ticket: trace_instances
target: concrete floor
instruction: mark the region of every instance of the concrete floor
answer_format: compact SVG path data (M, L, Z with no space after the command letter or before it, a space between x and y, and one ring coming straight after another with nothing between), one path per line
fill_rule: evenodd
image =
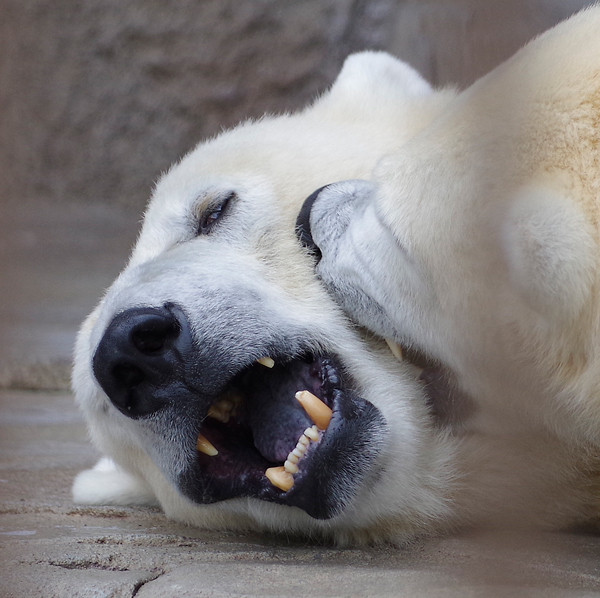
M421 542L410 548L341 549L292 543L275 537L204 532L170 522L155 508L90 508L74 506L70 499L69 486L77 471L92 464L97 456L87 441L84 426L68 392L0 391L0 596L86 597L245 596L357 596L506 597L537 596L546 598L600 596L600 541L596 537L572 534L521 535L514 533L471 533Z
M247 596L352 596L511 597L515 596L566 597L600 596L600 537L580 534L461 533L452 537L423 541L404 551L392 548L344 549L291 543L282 538L203 532L168 521L158 510L138 508L85 508L71 504L70 486L76 472L92 465L98 456L87 441L84 425L68 390L43 390L64 386L77 324L120 268L135 237L138 216L79 206L51 206L40 203L17 206L4 210L0 224L0 261L3 300L0 304L0 423L0 596L84 597Z

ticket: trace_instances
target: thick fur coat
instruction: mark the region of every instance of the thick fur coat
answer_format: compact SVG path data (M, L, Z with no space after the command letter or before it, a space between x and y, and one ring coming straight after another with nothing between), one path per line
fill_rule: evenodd
M600 77L600 8L576 17L544 35L466 92L435 91L408 66L382 53L363 53L349 58L333 87L305 111L246 123L194 148L158 182L130 261L82 327L77 341L73 385L94 442L106 458L74 481L75 501L94 504L160 504L168 516L201 527L268 530L350 542L388 540L399 542L468 522L557 526L584 521L596 508L589 475L597 442L597 225ZM308 389L329 408L331 423L319 424L294 396ZM391 337L406 347L408 360L398 361L382 339ZM305 196L337 180L314 195L301 217L299 240L295 224ZM285 481L273 483L266 471L278 469ZM307 241L306 214L316 247Z
M463 453L464 461L500 500L488 514L493 519L562 524L595 511L598 495L594 483L600 437L600 311L599 307L600 115L600 8L594 7L575 16L531 42L515 56L455 98L439 118L380 162L369 181L348 181L326 187L313 202L310 217L313 240L322 252L318 273L340 305L362 326L422 353L437 364L439 378L450 384L451 395L439 395L438 411L451 417L471 451Z

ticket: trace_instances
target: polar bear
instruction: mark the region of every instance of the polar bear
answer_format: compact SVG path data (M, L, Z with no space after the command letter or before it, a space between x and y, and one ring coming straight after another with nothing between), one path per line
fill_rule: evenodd
M200 527L274 530L343 542L389 539L400 542L426 530L448 527L456 516L450 500L458 476L455 465L456 440L433 419L416 369L396 360L385 344L351 324L314 276L314 257L301 246L295 231L296 216L308 191L337 179L367 176L379 158L431 122L453 98L453 92L435 92L413 69L383 53L368 52L349 57L332 88L304 111L245 123L196 147L158 181L130 261L81 328L76 344L73 383L76 400L85 415L92 441L105 456L95 468L82 472L73 483L74 501L89 504L159 504L168 516Z
M537 38L506 62L459 95L436 120L380 162L369 180L348 180L325 187L305 204L305 226L321 256L316 272L340 305L357 322L438 364L438 380L452 383L455 395L471 397L472 403L459 419L463 435L485 437L483 444L493 453L493 444L523 448L521 463L513 462L524 485L543 472L557 479L577 469L585 474L597 471L600 440L600 237L600 7L595 6L574 16ZM588 492L598 500L598 486L590 475ZM562 501L552 489L539 502ZM452 407L441 394L440 412L452 412ZM524 472L536 462L539 473L528 477Z
M508 420L510 411L474 374L472 387L453 389L448 372L460 373L453 363L470 358L481 365L486 352L465 353L460 343L474 342L473 337L455 338L440 328L445 313L435 312L436 301L461 303L473 257L466 250L485 240L490 228L466 228L476 214L455 230L451 226L460 204L439 203L427 212L426 181L440 179L450 198L454 185L468 195L474 182L462 185L453 162L471 168L466 134L485 147L486 108L481 129L461 129L462 118L477 119L482 102L475 101L485 82L462 96L451 90L434 91L413 69L383 53L366 52L349 58L332 88L304 111L245 123L195 148L157 183L129 263L81 327L76 346L72 385L94 443L106 458L76 478L73 488L75 502L91 504L160 504L167 516L199 527L266 530L348 543L375 541L405 542L418 534L439 532L470 523L529 524L557 527L583 521L591 512L589 479L578 470L589 465L547 431L536 432L516 415L509 435L492 420ZM352 182L326 187L331 181L368 178L374 167L394 172L395 159L377 162L396 151L412 166L400 183L419 197L399 212L390 193L384 216L372 209L370 198L377 196L371 183ZM445 358L443 369L425 361L425 369L394 355L381 337L388 335ZM457 281L450 264L435 259L465 260L464 280ZM323 255L315 275L316 251L310 244L307 216ZM554 221L576 229L577 219L567 207ZM458 255L442 245L453 235L467 245ZM378 334L353 324L327 290L348 310ZM309 211L300 209L310 191L325 186ZM436 130L446 127L460 136L446 145ZM483 418L487 404L489 429L474 429L470 422ZM401 225L423 236L397 241ZM543 235L514 209L513 221ZM501 108L501 84L486 94ZM515 386L523 374L510 371L504 383ZM521 281L544 274L532 265ZM368 290L347 281L361 274ZM475 323L482 327L492 316L484 311ZM483 277L471 300L487 290ZM516 229L504 226L500 234L507 240ZM343 225L352 220L352 244ZM400 323L418 332L413 337L402 331ZM492 142L502 158L500 139ZM456 325L473 321L465 315ZM539 419L551 417L540 408Z

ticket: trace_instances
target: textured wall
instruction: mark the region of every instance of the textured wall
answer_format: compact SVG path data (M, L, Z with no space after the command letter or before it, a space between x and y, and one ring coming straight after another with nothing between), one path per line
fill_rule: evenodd
M170 163L199 140L246 117L301 106L331 82L348 52L365 48L389 49L409 61L433 81L466 84L513 52L529 38L589 2L579 0L141 0L52 0L0 0L0 202L42 198L52 201L102 201L141 208L155 179Z
M199 140L243 118L300 107L332 81L348 52L367 48L388 49L412 63L433 82L465 85L508 56L528 39L590 2L575 0L0 0L0 351L0 387L63 388L68 384L72 345L78 325L122 267L139 226L139 214L158 175Z

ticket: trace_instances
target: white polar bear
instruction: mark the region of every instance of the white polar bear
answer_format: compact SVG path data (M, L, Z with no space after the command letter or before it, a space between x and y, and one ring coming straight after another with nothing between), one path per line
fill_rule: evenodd
M339 178L367 176L381 155L391 150L402 137L409 139L440 113L453 94L436 92L408 66L382 53L365 53L349 58L331 90L303 112L246 123L194 149L158 182L130 262L83 325L77 341L72 387L85 415L93 442L108 458L76 477L73 490L76 502L96 504L160 504L168 516L202 527L264 529L331 538L339 542L386 538L401 541L427 529L441 529L455 518L450 499L455 483L455 441L433 423L416 370L395 360L384 343L354 329L314 276L313 258L300 246L294 223L307 192ZM305 409L294 394L306 390L319 398Z
M305 111L242 125L197 147L158 182L130 262L80 329L72 384L96 445L108 458L76 478L73 491L76 502L98 504L160 504L168 516L201 527L270 530L349 542L384 540L402 542L423 532L435 532L469 522L523 522L556 526L580 521L589 513L588 479L576 472L574 456L548 433L535 433L515 416L523 434L511 436L470 429L463 423L495 410L505 421L510 411L500 400L483 410L489 390L476 375L470 391L483 390L484 403L452 391L436 368L419 369L393 358L385 343L347 319L314 274L314 254L301 247L294 228L303 200L312 190L336 180L367 178L380 157L402 147L409 169L397 182L417 192L439 177L451 198L455 186L468 197L476 181L459 178L455 164L474 169L465 136L484 149L495 143L502 159L501 139L490 142L484 128L463 130L455 112L476 119L477 87L456 99L454 91L434 91L412 69L382 53L365 53L349 58L332 89ZM341 251L332 279L370 277L368 296L359 285L356 296L377 332L389 331L430 351L436 346L451 366L465 358L461 344L475 341L438 331L444 318L434 309L439 302L460 304L464 286L479 279L465 275L459 284L452 271L453 260L465 259L465 269L476 260L467 251L483 242L491 227L469 229L469 219L453 230L459 205L437 201L431 210L427 194L398 211L392 194L381 195L392 208L380 214L367 204L362 219L351 218L372 185L349 183L317 194L321 206L328 195L337 214L323 214L332 246L343 245L347 230L330 223L356 222L348 260ZM436 131L446 126L460 135L448 146ZM401 224L412 234L423 233L396 247ZM295 393L307 390L318 397L303 408ZM527 226L515 207L513 217L543 238L544 227ZM331 247L326 247L320 274L330 284L325 268ZM567 209L556 225L578 221ZM437 253L456 232L457 242L443 249L445 261ZM489 96L501 107L502 85ZM419 335L400 334L400 324L413 328ZM477 363L487 359L484 351L469 355ZM504 225L497 237L508 238L513 229ZM305 213L300 219L301 238L306 238ZM493 318L485 313L478 315L481 327ZM484 278L473 294L488 292ZM526 376L511 373L507 386ZM459 241L466 241L462 253L452 253ZM527 302L544 295L539 291L528 294ZM346 189L356 194L356 201L348 203Z
M451 380L475 402L461 420L462 431L469 437L486 436L484 443L493 453L493 444L524 448L521 460L515 459L515 478L529 485L546 467L547 477L559 480L573 471L597 472L600 441L600 262L599 239L600 199L600 7L595 6L573 17L533 41L504 64L457 96L440 117L380 162L371 181L354 180L328 186L312 199L309 220L313 238L322 255L317 272L335 298L355 320L378 334L423 353L443 367L445 380ZM539 503L560 502L555 490L549 490ZM587 492L599 499L592 474ZM524 473L536 462L539 474ZM586 486L584 474L577 488Z

